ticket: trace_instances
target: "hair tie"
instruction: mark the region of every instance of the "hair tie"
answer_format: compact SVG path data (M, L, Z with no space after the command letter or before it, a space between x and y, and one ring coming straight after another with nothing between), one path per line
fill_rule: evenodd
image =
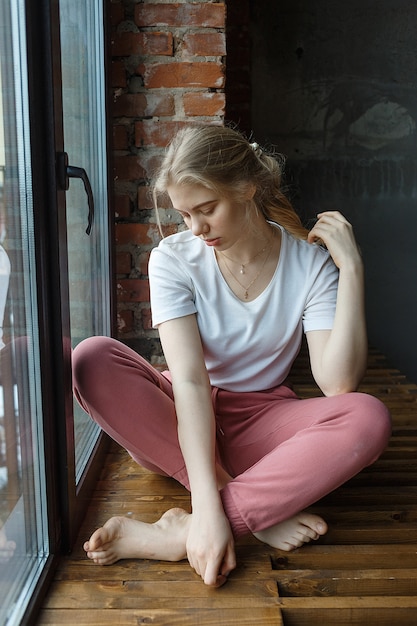
M260 157L262 154L262 149L257 142L252 142L254 143L250 143L250 146L254 152L257 157Z

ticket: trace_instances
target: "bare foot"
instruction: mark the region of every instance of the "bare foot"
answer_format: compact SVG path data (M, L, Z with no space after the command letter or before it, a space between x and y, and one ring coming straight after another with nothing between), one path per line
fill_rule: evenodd
M125 517L112 517L100 528L93 533L89 541L85 542L83 547L88 557L97 564L104 565L110 565L121 559L134 558L174 561L178 561L186 558L186 542L191 515L179 507L166 511L157 522L151 524Z
M301 512L295 516L276 525L253 534L259 539L259 540L275 548L286 551L291 551L312 540L315 540L326 533L328 528L326 523L321 517L311 514L305 512Z

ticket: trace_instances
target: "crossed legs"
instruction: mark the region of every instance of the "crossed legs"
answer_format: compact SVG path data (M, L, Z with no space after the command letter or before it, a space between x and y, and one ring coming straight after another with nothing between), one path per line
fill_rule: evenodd
M225 511L236 538L251 533L266 544L285 550L291 550L324 534L328 527L321 517L304 512L305 508L347 480L376 459L386 446L390 432L389 413L377 399L361 394L348 394L334 398L299 400L287 389L277 390L280 409L279 425L271 430L271 417L269 409L278 400L269 394L265 395L265 404L252 417L264 432L246 440L244 445L235 445L238 438L234 436L218 441L223 468L219 464L219 485ZM96 337L83 341L74 351L74 392L81 405L104 430L124 447L139 464L165 475L172 476L188 488L188 477L178 442L172 391L169 381L133 351L114 339ZM185 545L191 515L181 509L170 509L154 525L122 517L111 518L102 528L96 530L84 546L89 558L100 564L110 564L122 558L150 558L168 560L180 560L186 557ZM221 409L234 399L224 391Z

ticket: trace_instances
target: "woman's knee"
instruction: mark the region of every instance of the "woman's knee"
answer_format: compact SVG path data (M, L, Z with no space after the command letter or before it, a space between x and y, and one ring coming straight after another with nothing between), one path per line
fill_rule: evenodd
M105 336L94 336L85 339L78 344L74 349L72 355L72 364L73 378L76 383L81 382L91 373L95 372L107 361L116 340Z
M363 444L368 445L373 451L375 457L379 456L387 446L391 433L391 417L389 411L385 405L377 398L368 394L357 392L351 394L347 394L352 405L351 410L356 419L352 419L352 425L355 429L358 438Z
M160 388L171 387L169 383L140 355L129 347L116 339L104 336L94 336L84 340L74 349L72 358L74 391L81 396L99 394L105 397L113 392L121 394L130 392L132 388L142 388L142 383L150 383Z

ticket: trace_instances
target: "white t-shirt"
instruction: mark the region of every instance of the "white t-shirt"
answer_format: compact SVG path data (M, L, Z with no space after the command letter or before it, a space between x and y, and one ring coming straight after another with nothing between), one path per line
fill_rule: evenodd
M280 384L285 380L299 351L303 331L332 329L337 295L338 271L328 252L321 247L295 238L280 227L282 232L280 256L275 273L266 289L253 301L245 302L236 297L222 276L213 250L188 230L167 237L152 251L149 264L152 318L154 328L166 321L191 314L196 314L204 352L206 365L212 385L231 391L257 391L271 388Z

